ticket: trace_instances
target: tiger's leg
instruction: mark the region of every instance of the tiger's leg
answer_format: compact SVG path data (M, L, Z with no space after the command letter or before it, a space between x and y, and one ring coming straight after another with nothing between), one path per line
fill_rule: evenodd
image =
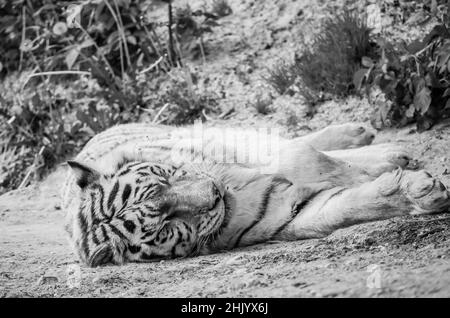
M313 199L274 239L279 240L292 240L324 237L336 230L356 224L386 219L397 216L417 214L428 214L449 211L450 203L450 193L440 181L424 171L415 172L398 170L386 173L375 180L353 188L337 188L324 191Z
M296 185L302 185L321 182L328 182L334 186L343 186L348 187L363 183L375 179L355 164L343 161L329 156L323 153L318 151L307 143L297 142L294 147L283 147L279 152L278 156L274 157L269 167L265 167L263 173L278 174L282 175Z
M335 125L331 125L319 131L300 137L290 140L294 144L299 141L308 143L317 150L322 151L327 151L341 149L355 148L371 144L376 135L373 132L363 124L359 123L345 123L347 124Z
M398 168L405 168L408 164L412 157L408 150L400 144L394 143L385 143L381 144L366 146L355 149L338 150L323 152L331 157L339 159L353 164L368 172L372 176L377 177L386 172L392 171Z

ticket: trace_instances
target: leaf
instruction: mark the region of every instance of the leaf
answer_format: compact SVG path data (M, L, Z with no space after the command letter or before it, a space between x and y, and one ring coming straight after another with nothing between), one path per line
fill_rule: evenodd
M425 81L427 86L433 88L442 88L443 86L432 72L428 73L427 73L425 77Z
M433 126L434 122L431 118L424 116L420 116L417 121L417 124L418 132L422 132L426 130L428 130Z
M448 99L444 108L444 110L450 109L450 99Z
M369 57L365 56L363 56L361 62L361 64L365 67L369 68L373 66L374 64L373 60Z
M449 38L450 38L450 34L448 32L446 27L442 25L436 25L424 39L423 41L428 44L436 37Z
M444 92L443 97L447 97L450 96L450 88L447 88Z
M131 45L136 45L137 43L137 41L135 37L133 36L127 36L127 38L126 38L128 43L133 44Z
M66 11L67 17L66 19L67 25L70 28L78 27L80 24L81 16L80 16L83 6L83 5L72 4L70 5L69 5Z
M423 87L414 97L414 103L416 110L421 112L423 116L428 110L431 104L431 92L427 87Z
M362 68L355 72L355 73L353 77L353 83L356 89L356 90L360 90L362 86L366 75L368 71L368 69Z
M410 44L406 46L407 51L411 54L414 54L421 50L425 48L427 44L425 41L417 40L414 41L410 43Z
M76 47L75 47L68 52L65 58L65 61L67 66L69 70L72 69L72 68L76 61L79 55L79 49Z
M428 16L424 11L419 11L414 14L412 14L406 22L406 24L413 25L417 24L421 24L425 21L427 20Z
M66 33L68 29L66 23L62 22L56 22L52 30L54 34L60 36Z
M365 8L367 19L367 26L374 30L375 33L379 33L382 29L383 25L381 9L379 5L375 3L367 5L366 10Z
M413 84L414 86L415 92L419 92L420 91L424 88L426 87L426 83L425 79L416 75L417 76L414 76L412 80L413 80Z
M20 50L24 52L28 52L33 50L34 49L33 46L33 42L31 40L27 39L25 39L21 44L20 46Z
M79 45L79 49L81 49L89 47L94 45L95 44L93 40L89 38L85 40Z
M405 115L409 118L413 118L415 113L415 106L411 104L407 110L406 109Z
M431 2L431 6L430 11L433 16L436 16L437 12L437 2L436 0L432 0Z

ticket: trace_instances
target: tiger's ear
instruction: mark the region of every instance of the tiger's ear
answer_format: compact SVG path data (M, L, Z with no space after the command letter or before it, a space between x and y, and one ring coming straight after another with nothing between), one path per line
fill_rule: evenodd
M96 170L94 168L90 167L85 164L75 161L70 161L70 160L66 162L70 167L75 175L76 181L79 187L82 189L91 184L99 179L101 174Z

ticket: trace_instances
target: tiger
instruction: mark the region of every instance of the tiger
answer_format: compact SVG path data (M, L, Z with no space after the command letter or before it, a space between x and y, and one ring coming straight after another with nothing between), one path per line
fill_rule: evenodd
M130 262L150 262L158 260L209 254L272 241L291 241L326 237L336 230L358 224L392 218L397 216L449 212L450 193L442 182L424 170L405 169L412 157L402 145L395 143L372 144L377 134L360 122L332 125L307 135L290 139L281 137L273 128L262 134L236 128L198 127L178 127L141 123L115 125L93 137L75 158L66 162L69 167L62 191L62 207L66 214L65 227L70 244L82 263L90 267L112 264L118 265Z

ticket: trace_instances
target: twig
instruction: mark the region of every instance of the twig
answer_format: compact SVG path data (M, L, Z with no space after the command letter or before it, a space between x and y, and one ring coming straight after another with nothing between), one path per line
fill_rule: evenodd
M181 68L185 65L183 65L183 60L184 58L182 53L181 46L178 40L178 37L176 36L174 37L176 46L177 52L179 58L177 60L177 65L180 69Z
M104 54L103 54L98 45L96 42L87 31L87 30L82 27L81 24L75 21L75 26L81 30L92 42L96 50L96 52L103 60L110 72L110 74L114 79L115 73L114 75L114 71L111 65Z
M143 74L151 70L161 63L164 57L165 56L160 56L160 58L147 68L141 71L139 74Z
M172 67L175 60L173 45L172 22L172 5L170 0L168 3L168 22L169 42L169 60Z
M118 20L120 24L121 28L121 30L120 30L122 34L123 42L125 53L127 59L128 67L131 67L131 60L129 52L128 47L127 41L125 35L125 28L123 24L122 17L121 17L119 8L117 2L117 0L114 0L115 8L116 6Z
M169 103L166 103L158 112L155 116L153 120L152 119L152 123L157 123L157 121L160 116L166 109L169 105Z
M146 108L142 107L138 105L137 108L143 111L148 113L152 113L152 111Z
M45 146L42 146L38 154L35 156L33 164L32 164L28 170L28 171L20 185L19 185L17 189L20 189L26 186L31 175L31 174L35 168L38 161L38 157L41 156L45 148Z
M29 77L41 76L50 75L61 75L70 74L87 75L91 75L91 73L86 71L49 71L45 72L40 72L29 75Z
M28 76L23 85L22 84L22 89L25 87L28 82L32 77L50 75L63 75L70 74L87 75L91 75L91 73L90 72L82 71L49 71L45 72L40 72L34 73Z
M222 113L218 116L218 119L221 119L227 116L235 111L235 108L234 107L230 107L230 108Z
M14 121L16 120L16 116L12 116L7 122L8 125L10 125L10 127L16 127L18 129L28 137L30 138L30 140L34 138L34 136L25 129L19 125L17 125L13 126Z
M414 54L415 56L419 56L420 55L424 52L429 48L434 45L434 42L433 42L429 44L424 48Z
M201 34L199 42L200 48L201 53L203 61L203 64L206 64L206 58L203 45L203 37Z
M127 59L127 63L130 68L131 65L131 61L128 50L125 34L118 6L115 0L113 1L117 10L118 14L117 16L116 13L112 7L107 0L102 1L105 3L109 10L117 26L118 32L122 40L121 41L120 51L125 50L125 55ZM121 54L121 58L122 78L124 73L123 58ZM122 47L123 44L123 49Z
M202 114L205 118L206 120L213 121L213 118L210 117L206 115L205 109L202 109Z

